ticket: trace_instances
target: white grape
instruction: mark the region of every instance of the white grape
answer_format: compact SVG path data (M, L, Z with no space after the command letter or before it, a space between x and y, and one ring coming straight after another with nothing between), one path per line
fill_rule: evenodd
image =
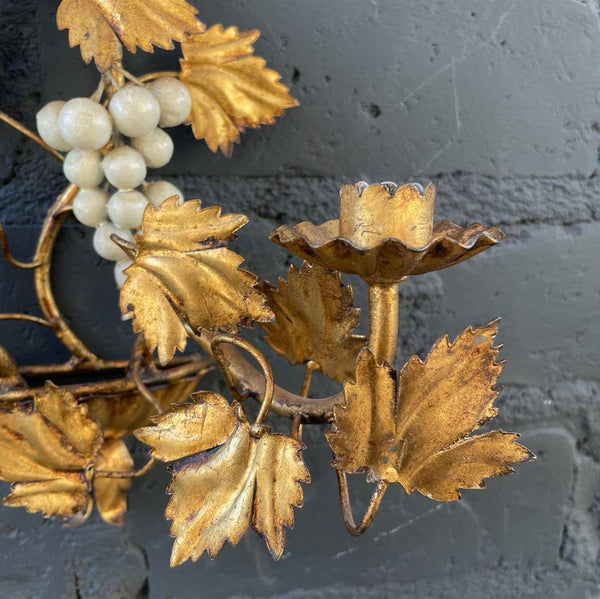
M114 276L116 285L119 289L123 286L126 281L128 277L123 271L129 267L133 262L128 258L127 259L116 262L114 266Z
M129 229L122 229L109 222L103 222L96 230L93 237L93 245L94 249L99 256L108 260L118 261L126 259L127 255L117 244L113 242L110 236L114 234L128 241L133 241L133 235Z
M179 196L178 203L180 204L184 202L184 196L180 189L168 181L161 180L159 181L153 181L144 185L144 194L153 206L158 207L165 200L173 196Z
M147 86L156 97L160 105L160 116L159 127L173 127L182 124L186 119L190 113L192 104L190 95L187 87L176 78L172 77L161 77L147 84Z
M107 153L102 162L105 175L110 184L119 189L125 190L134 188L138 186L144 181L147 171L146 164L142 155L134 149L128 146L123 145L116 148Z
M148 134L157 127L160 119L160 106L157 99L150 91L143 87L135 85L128 85L115 92L110 101L108 107L117 128L124 135L130 137L141 137Z
M104 178L104 172L102 166L102 157L99 151L74 149L66 155L63 165L63 172L68 181L77 185L82 188L93 188L100 184Z
M59 151L69 151L73 147L61 136L58 126L58 115L66 102L57 100L50 102L40 109L36 115L36 123L38 132L43 141L51 147Z
M108 215L107 207L108 197L108 192L98 188L92 189L82 189L78 192L73 201L73 214L80 223L90 227L96 227L106 220Z
M109 113L102 105L88 98L74 98L65 103L58 116L58 127L60 134L65 141L75 148L86 150L97 150L103 147L111 137L113 128Z
M170 136L160 128L156 128L152 132L145 136L131 139L131 143L134 148L142 154L148 167L153 168L159 168L166 165L171 159L174 149L174 145Z
M108 203L108 214L113 223L122 228L129 229L136 229L141 227L144 211L148 203L147 199L141 192L134 190L129 191L118 191L112 195Z

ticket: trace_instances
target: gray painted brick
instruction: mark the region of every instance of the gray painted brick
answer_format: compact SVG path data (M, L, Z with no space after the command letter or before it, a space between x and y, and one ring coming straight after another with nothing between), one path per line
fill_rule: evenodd
M451 269L439 273L444 285L442 305L439 317L435 318L435 327L454 336L468 323L481 324L497 316L503 316L506 325L501 325L499 340L507 346L504 355L509 361L502 377L506 383L543 386L563 380L589 379L598 380L597 354L599 329L596 315L600 306L600 264L596 258L600 242L600 227L594 223L566 227L542 226L526 228L507 229L508 239L485 254Z
M557 0L437 0L305 1L285 5L275 0L208 0L197 4L203 21L263 30L256 50L281 74L301 103L274 126L247 133L231 160L213 155L184 128L173 132L177 148L174 162L153 176L171 178L189 197L251 215L235 246L250 269L273 281L298 261L267 241L268 231L280 224L336 218L338 185L359 180L433 180L439 188L436 215L465 225L475 220L505 227L509 239L485 254L453 269L410 279L401 285L400 344L396 366L413 353L424 356L436 337L503 315L500 338L507 359L498 427L524 431L523 442L538 454L538 461L519 467L515 475L488 482L488 490L465 492L462 503L441 504L391 488L370 532L358 539L349 538L342 524L329 452L319 427L306 430L307 460L312 477L281 562L272 562L261 540L248 533L237 548L226 547L218 559L169 569L169 525L163 518L169 474L161 467L133 485L128 523L121 529L107 527L95 516L81 528L70 529L14 509L0 509L0 597L164 599L186 597L433 597L444 599L480 596L589 599L600 597L600 383L598 376L599 247L597 158L600 91L600 31L597 1ZM55 0L0 1L0 107L31 125L41 102L92 93L97 77L54 26ZM110 264L93 257L90 231L71 223L62 232L54 261L58 300L93 349L108 357L126 356L132 341L130 323L120 322ZM26 259L32 250L37 226L64 182L59 165L12 131L0 127L0 214L15 254ZM1 342L22 362L65 360L65 350L45 331L3 322ZM37 312L29 277L0 261L0 293L4 309ZM159 51L127 58L126 64L133 72L176 67L176 56ZM298 388L302 373L274 357L276 378ZM354 512L364 511L371 488L353 478ZM357 305L366 307L366 288L350 277ZM245 333L267 352L259 330ZM209 376L204 385L224 390L216 375ZM318 388L327 394L337 387L317 379ZM135 446L136 459L143 460L144 448Z
M238 0L227 3L199 2L200 17L209 24L218 22L263 30L256 51L281 73L302 105L288 112L278 125L248 134L232 161L225 161L192 140L188 130L177 135L177 158L164 172L170 174L257 175L289 174L384 178L406 178L422 174L462 171L499 176L589 176L595 170L599 140L593 126L598 119L600 29L592 7L568 0L496 0L483 4L474 0L378 0L368 3L352 0L304 1L285 7L276 0ZM89 94L94 87L94 68L82 66L78 51L66 48L66 33L54 31L54 0L43 0L38 7L45 44L42 56L44 101L71 94ZM126 63L137 73L153 69L152 58L140 52ZM176 66L175 58L159 52L158 66Z

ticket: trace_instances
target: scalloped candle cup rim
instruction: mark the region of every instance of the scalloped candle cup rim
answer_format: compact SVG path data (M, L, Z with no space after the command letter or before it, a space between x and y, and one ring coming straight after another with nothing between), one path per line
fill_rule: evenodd
M333 219L316 226L309 221L303 221L294 226L282 225L271 232L269 236L270 240L284 244L290 243L302 238L312 249L319 249L336 242L340 242L350 247L355 251L361 253L369 252L384 246L398 245L412 252L418 253L426 251L438 242L447 240L465 249L471 249L481 237L485 237L495 244L505 238L504 233L497 227L487 228L479 222L475 222L466 227L461 227L449 221L442 220L435 223L432 237L426 245L419 247L410 246L398 238L390 237L383 237L374 245L366 247L358 246L348 239L338 235L327 237L323 234L328 226L336 224L339 231L339 219ZM457 236L450 235L452 231L462 234L471 233L466 240L462 240ZM448 227L445 233L439 225L444 225ZM308 231L300 230L300 226ZM316 237L321 237L317 241Z

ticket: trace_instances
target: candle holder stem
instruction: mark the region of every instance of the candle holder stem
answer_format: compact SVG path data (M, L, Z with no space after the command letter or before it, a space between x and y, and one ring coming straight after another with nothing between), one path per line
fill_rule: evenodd
M395 356L398 332L398 283L391 284L369 284L369 337L368 346L378 362L392 363Z

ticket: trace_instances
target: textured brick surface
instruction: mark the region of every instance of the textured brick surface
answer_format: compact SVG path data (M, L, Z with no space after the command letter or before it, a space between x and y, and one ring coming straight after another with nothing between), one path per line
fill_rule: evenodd
M171 570L168 565L171 542L163 513L169 476L161 467L133 485L127 525L110 529L93 516L84 527L69 529L15 509L0 509L0 597L86 599L97 598L278 597L290 599L409 597L451 599L466 597L594 599L600 596L600 356L599 179L596 175L600 137L600 31L597 2L570 0L372 0L301 0L291 4L270 0L205 1L196 3L204 22L262 29L256 51L280 72L302 104L274 126L248 133L230 161L211 154L185 128L175 131L176 157L159 175L169 177L191 197L250 214L251 220L236 243L251 270L273 281L293 260L265 239L278 223L335 218L338 184L361 179L432 179L438 186L437 216L465 224L475 220L504 226L508 238L500 247L455 268L407 281L401 287L398 364L414 353L424 356L435 338L502 315L500 339L507 362L498 420L502 428L518 430L539 459L508 477L490 481L487 490L466 492L461 503L438 503L391 488L369 533L355 540L343 528L329 452L320 427L306 430L306 459L312 478L281 561L273 563L260 539L248 533L236 548L226 547L216 561L203 560ZM0 108L31 125L41 102L92 93L97 76L66 43L66 34L54 30L55 0L0 1ZM131 344L130 324L120 322L110 264L93 256L90 231L69 221L58 241L54 272L58 300L91 348L109 358L126 356ZM0 127L0 213L16 256L30 255L43 214L64 183L59 167L32 143ZM46 330L3 323L0 342L22 363L65 360L65 351ZM0 261L1 310L37 310L29 276ZM175 67L175 55L159 51L153 57L140 53L125 63L134 72ZM274 357L275 376L291 388L299 387L302 374ZM371 488L353 479L354 511L364 510ZM357 305L366 306L366 288L352 279ZM144 449L132 443L135 456L142 459ZM217 376L209 376L205 385L219 386ZM265 349L256 331L249 333ZM336 388L324 382L324 394Z

